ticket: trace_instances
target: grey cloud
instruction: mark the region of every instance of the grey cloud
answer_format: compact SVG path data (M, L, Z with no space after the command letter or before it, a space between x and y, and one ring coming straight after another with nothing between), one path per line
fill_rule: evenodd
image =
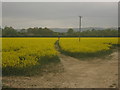
M88 26L92 25L101 26L105 27L105 25L111 26L115 26L117 25L118 9L117 11L118 6L117 5L119 4L115 3L111 2L112 3L106 2L101 3L95 2L97 3L88 2L90 3L83 2L85 3L79 2L74 2L76 3L70 2L57 3L47 2L48 3L44 2L4 2L3 5L3 24L13 25L13 23L16 22L16 24L20 24L18 25L16 25L18 27L22 26L26 27L28 22L35 23L37 24L35 25L39 25L41 24L43 26L48 25L46 26L53 27L60 27L64 26L68 27L68 25L72 25L70 27L72 26L77 27L78 21L78 16L82 14L84 23L83 21L84 26ZM21 23L24 22L24 25ZM44 23L44 24L42 23L43 21ZM52 26L51 24L52 21ZM55 24L56 26L53 25ZM15 25L14 23L14 27ZM45 23L46 21L46 24ZM57 23L59 24L56 24Z

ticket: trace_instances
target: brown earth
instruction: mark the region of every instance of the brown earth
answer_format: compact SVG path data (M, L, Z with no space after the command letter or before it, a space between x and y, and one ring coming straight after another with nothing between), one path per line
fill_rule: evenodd
M53 72L45 73L42 75L38 75L40 74L33 76L3 76L3 85L6 86L16 88L114 88L118 86L118 52L114 52L110 55L105 57L108 57L106 58L94 58L86 60L79 60L75 58L61 54L60 52L59 56L61 61L61 64L57 66L59 67L53 67L56 68L59 72ZM64 72L63 70L64 68Z

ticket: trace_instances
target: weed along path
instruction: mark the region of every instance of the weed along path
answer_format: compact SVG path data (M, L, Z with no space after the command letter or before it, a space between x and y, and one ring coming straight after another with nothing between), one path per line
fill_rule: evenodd
M116 51L111 54L107 56L105 57L107 58L94 58L86 60L79 60L75 58L65 55L59 52L59 57L61 61L60 65L53 67L55 68L59 71L53 72L46 72L41 75L29 76L3 76L3 85L10 87L19 88L113 88L117 87L118 79L118 55L117 51ZM57 50L59 50L58 46L56 46Z

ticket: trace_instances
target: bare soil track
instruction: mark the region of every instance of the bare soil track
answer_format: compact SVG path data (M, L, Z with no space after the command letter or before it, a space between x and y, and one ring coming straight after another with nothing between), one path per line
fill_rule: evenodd
M106 58L102 59L98 58L94 58L87 60L79 60L75 58L59 53L59 56L61 61L61 65L64 69L64 71L62 72L55 72L57 73L52 72L42 75L43 76L37 75L28 77L22 76L3 76L3 85L16 88L116 88L118 85L118 51L114 52L110 55L106 56ZM57 67L55 67L59 70L63 68Z

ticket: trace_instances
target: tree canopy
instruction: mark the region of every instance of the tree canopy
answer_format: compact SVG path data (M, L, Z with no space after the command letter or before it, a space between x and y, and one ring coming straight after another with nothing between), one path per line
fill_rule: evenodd
M118 36L118 30L111 29L99 30L91 29L93 30L87 30L80 32L76 32L71 28L69 28L67 32L55 32L48 28L47 27L43 28L39 27L38 29L38 27L30 28L25 29L17 30L12 27L7 27L7 26L3 28L2 31L2 36L7 36L5 37L10 36L52 36L50 37L55 36L69 36L67 37L72 36L76 36L76 37L80 35L81 36Z

